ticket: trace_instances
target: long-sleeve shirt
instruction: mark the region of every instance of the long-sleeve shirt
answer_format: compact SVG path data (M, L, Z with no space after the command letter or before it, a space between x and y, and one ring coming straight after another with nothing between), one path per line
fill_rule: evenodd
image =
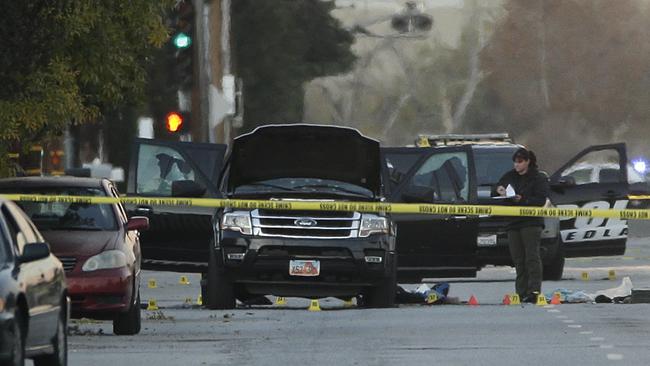
M550 190L547 175L536 169L531 169L525 174L521 175L513 169L505 174L499 181L498 185L505 187L511 185L514 189L516 194L521 196L521 199L518 203L510 199L505 204L517 206L544 206L549 195ZM543 218L529 217L513 217L509 227L510 229L532 226L543 226Z

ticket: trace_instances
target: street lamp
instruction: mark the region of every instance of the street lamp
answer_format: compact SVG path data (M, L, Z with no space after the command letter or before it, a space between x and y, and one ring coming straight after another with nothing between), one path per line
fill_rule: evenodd
M400 38L420 39L424 38L423 32L427 32L431 30L434 22L433 17L422 12L412 0L405 4L405 8L399 13L386 17L382 17L363 25L357 24L348 30L354 34L368 37L377 38L395 39ZM395 34L377 34L367 29L368 26L381 23L390 20L392 29L398 32Z
M430 15L422 13L417 7L415 2L410 1L405 4L406 8L399 14L394 15L391 20L391 27L400 33L412 33L418 31L429 31L433 25L433 19Z

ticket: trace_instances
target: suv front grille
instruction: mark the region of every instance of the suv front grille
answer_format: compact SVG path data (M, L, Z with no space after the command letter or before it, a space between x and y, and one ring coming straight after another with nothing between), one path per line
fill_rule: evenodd
M330 212L308 211L286 211L264 210L254 210L252 213L253 234L257 236L278 237L334 239L357 237L360 224L361 214L357 212Z
M76 264L77 260L77 258L73 257L59 257L58 259L60 260L63 266L65 272L69 272L73 270Z

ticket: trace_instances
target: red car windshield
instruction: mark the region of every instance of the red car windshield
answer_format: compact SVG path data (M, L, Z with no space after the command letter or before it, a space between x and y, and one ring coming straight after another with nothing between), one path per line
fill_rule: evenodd
M40 231L55 230L117 230L115 214L111 205L107 204L64 203L58 202L25 202L16 202L25 212L34 223ZM100 189L78 187L64 188L25 188L17 190L21 193L53 195L98 196L105 196L106 194Z

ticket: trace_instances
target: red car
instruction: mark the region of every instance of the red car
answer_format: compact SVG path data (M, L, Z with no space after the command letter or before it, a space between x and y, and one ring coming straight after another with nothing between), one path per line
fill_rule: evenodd
M114 333L120 335L139 334L141 323L139 287L140 282L141 258L139 231L148 229L149 223L147 217L136 217L128 218L122 204L95 204L48 202L16 202L31 219L48 242L54 255L58 257L64 266L71 303L72 316L112 320ZM0 193L16 193L58 195L119 197L117 190L111 181L103 179L68 177L25 177L0 180Z

